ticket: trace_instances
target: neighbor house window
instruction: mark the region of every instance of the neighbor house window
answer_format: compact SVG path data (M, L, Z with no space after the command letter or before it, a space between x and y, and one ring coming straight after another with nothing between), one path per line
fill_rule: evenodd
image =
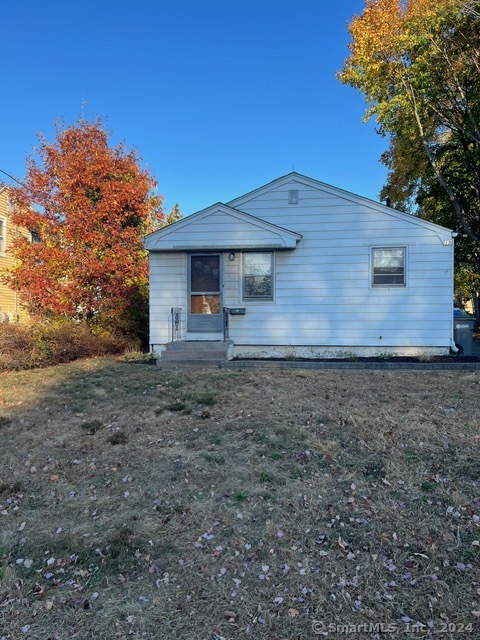
M406 249L403 247L389 247L385 248L372 248L372 286L406 286Z
M0 256L4 256L5 255L6 243L6 222L4 218L0 218Z
M245 252L243 255L243 300L273 300L273 252Z

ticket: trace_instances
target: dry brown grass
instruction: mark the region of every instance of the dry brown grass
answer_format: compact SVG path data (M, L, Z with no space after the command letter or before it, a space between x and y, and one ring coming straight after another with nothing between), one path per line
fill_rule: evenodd
M480 609L480 440L479 373L317 371L177 371L99 359L37 371L2 375L0 390L2 453L0 488L1 551L3 558L0 594L3 638L101 639L130 638L196 640L263 638L274 640L343 637L349 624L349 638L420 637L434 639L478 638ZM414 634L411 625L425 625Z

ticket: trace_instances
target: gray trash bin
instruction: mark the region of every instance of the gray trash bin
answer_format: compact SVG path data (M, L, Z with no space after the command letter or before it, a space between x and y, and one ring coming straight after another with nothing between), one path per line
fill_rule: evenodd
M472 356L473 352L473 334L476 321L475 316L464 314L454 315L454 339L462 354L466 356Z

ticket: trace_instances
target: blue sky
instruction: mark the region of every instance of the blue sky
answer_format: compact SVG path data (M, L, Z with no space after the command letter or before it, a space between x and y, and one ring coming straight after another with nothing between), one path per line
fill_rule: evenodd
M335 75L348 53L347 22L364 8L364 0L287 0L151 0L134 3L120 0L34 1L17 0L4 6L0 44L0 168L20 178L25 174L25 158L37 141L37 131L54 140L54 119L63 118L70 125L83 113L89 119L102 115L115 143L124 141L141 155L143 165L148 167L158 180L158 192L164 195L167 212L176 201L186 215L218 201L228 201L293 170L376 200L387 174L378 159L388 143L374 132L374 123L362 123L365 106L361 95L336 81Z

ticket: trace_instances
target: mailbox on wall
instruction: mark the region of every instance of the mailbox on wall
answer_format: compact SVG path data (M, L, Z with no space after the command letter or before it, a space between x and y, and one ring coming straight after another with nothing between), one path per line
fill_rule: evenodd
M246 308L232 308L232 307L229 309L230 315L245 315L246 313Z

